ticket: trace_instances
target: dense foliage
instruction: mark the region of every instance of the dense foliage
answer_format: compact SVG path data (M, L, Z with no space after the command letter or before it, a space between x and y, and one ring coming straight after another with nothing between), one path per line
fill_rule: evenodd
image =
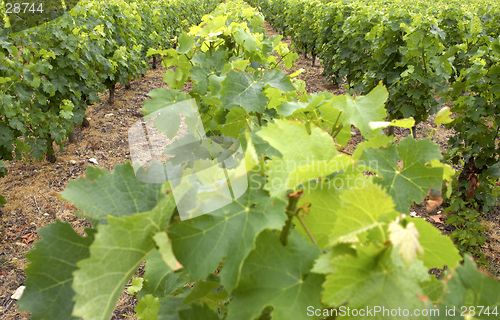
M334 96L326 92L310 95L304 89L304 83L279 70L279 60L293 66L294 56L278 37L266 37L262 28L263 17L254 9L236 0L221 5L198 25L179 37L176 49L152 50L148 54L163 54L163 65L178 67L166 71L165 78L171 89L154 89L144 107L145 117L153 115L154 127L167 137L176 136L180 125L187 125L189 131L172 145L188 140L190 148L167 148L178 174L191 177L180 199L175 179L162 183L145 183L136 178L136 163L117 165L112 173L89 166L86 178L71 182L61 196L79 209L78 214L93 223L84 236L77 234L68 223L58 221L39 231L42 239L28 255L26 288L20 302L21 308L32 312L31 319L109 319L119 296L142 262L146 260L143 277L135 277L126 290L139 300L136 309L138 319L296 319L325 318L343 310L384 308L399 311L398 319L441 319L448 309L457 308L456 319L462 319L463 308L474 310L478 320L498 316L500 285L496 280L479 272L469 258L459 265L461 258L452 242L424 220L411 218L406 214L413 201L421 201L431 188L440 189L443 182L450 180L450 168L443 163L439 147L428 139L416 140L409 136L398 143L378 130L389 125L411 127L415 121L407 119L387 123L384 105L389 95L381 84L364 96ZM230 200L228 205L188 220L181 218L177 203L187 197L194 213L208 201L220 198L223 188L244 180L248 186L241 196ZM228 158L227 150L237 151L241 142L243 153L224 168L227 180L223 183L208 170L196 171ZM343 153L341 147L349 138L352 124L360 129L365 138L352 155ZM204 128L202 133L190 113L179 115L179 107L193 100L198 104ZM428 274L428 268L449 266L447 277L440 281ZM194 87L187 94L178 90L190 79ZM451 120L444 112L436 120L437 125ZM387 319L380 311L369 319ZM360 318L353 311L346 318ZM414 316L414 310L421 310L421 316Z
M499 116L500 30L498 22L500 18L500 8L496 1L486 0L473 2L465 1L377 1L359 0L355 1L297 0L250 0L249 4L260 7L267 19L280 32L291 37L304 52L320 57L326 73L336 83L346 86L349 92L364 93L371 91L381 82L388 87L389 95L387 107L389 120L404 117L414 117L417 122L424 121L446 103L452 104L452 111L457 120L447 125L457 133L449 141L450 148L446 157L459 168L463 168L458 180L448 212L454 213L447 222L457 229L452 234L462 252L480 253L478 248L485 240L478 218L482 212L487 212L498 200L498 191L495 181L500 175L496 168L499 152L496 141L500 123Z
M115 83L120 82L126 84L148 68L146 56L147 50L152 47L168 48L172 45L174 37L186 27L199 21L202 15L212 10L219 1L198 1L194 0L178 1L126 1L122 0L104 1L82 1L69 12L59 18L32 29L10 34L10 29L0 29L0 40L2 44L0 55L0 159L7 160L26 158L40 159L46 154L54 155L52 143L62 144L72 130L72 123L82 124L87 106L98 101L98 94L108 88L112 99Z

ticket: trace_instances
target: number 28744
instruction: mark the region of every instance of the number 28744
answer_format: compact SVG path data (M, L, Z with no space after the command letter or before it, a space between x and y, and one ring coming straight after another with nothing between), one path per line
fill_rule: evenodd
M8 14L30 13L30 12L34 14L38 12L38 13L42 13L44 12L43 7L43 3L41 3L37 6L33 3L6 3L6 14Z

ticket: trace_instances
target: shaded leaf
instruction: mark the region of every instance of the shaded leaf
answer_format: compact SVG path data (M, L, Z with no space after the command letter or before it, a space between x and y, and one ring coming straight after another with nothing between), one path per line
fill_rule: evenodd
M393 198L398 212L409 212L409 206L414 202L421 202L431 187L441 186L443 171L443 167L433 167L425 165L432 160L441 158L441 152L438 146L429 139L415 140L411 137L407 137L401 141L398 146L393 145L386 148L374 149L376 148L365 148L360 159L367 169L378 174L381 179L375 179L376 182L382 185ZM401 170L397 164L400 159L404 163Z
M153 238L154 234L166 228L176 204L171 193L168 198L162 201L159 205L149 212L119 218L108 216L108 225L98 225L98 232L94 242L90 248L90 258L83 260L78 263L79 270L74 273L74 282L73 287L76 292L75 300L76 304L72 313L87 320L98 319L109 319L116 305L118 299L125 285L135 272L140 264L155 248Z
M78 269L76 265L78 261L88 258L90 254L89 247L94 239L94 230L86 229L88 237L82 237L74 231L70 224L57 220L55 222L38 230L41 240L35 244L35 248L25 255L30 262L25 271L27 278L25 282L26 287L22 296L19 301L20 310L31 312L31 319L51 319L58 320L79 319L71 316L74 304L72 300L75 294L72 288L73 272Z
M248 175L249 183L249 188L239 199L219 209L195 218L173 224L169 229L169 236L172 240L173 249L176 257L193 279L200 279L216 269L221 259L226 257L225 264L220 274L222 283L229 292L239 281L242 263L253 247L256 236L265 229L280 229L286 220L285 209L286 204L283 200L271 199L261 187L257 187L253 184L264 185L265 178L251 171Z
M129 162L125 164L119 164L115 166L113 173L91 166L87 166L86 178L82 178L69 182L66 189L62 193L62 198L72 203L87 215L95 219L98 219L100 223L105 223L108 216L121 217L148 211L154 208L165 196L161 191L162 184L144 183L138 180L135 176L134 171Z
M258 318L265 306L273 306L271 317L278 320L292 319L297 320L310 318L305 311L309 305L320 309L320 297L321 285L325 276L309 272L319 254L318 248L296 233L292 233L289 237L288 245L284 247L280 242L277 234L267 230L260 234L256 241L255 248L246 259L242 269L242 275L239 285L232 293L233 299L228 308L227 320L250 320Z

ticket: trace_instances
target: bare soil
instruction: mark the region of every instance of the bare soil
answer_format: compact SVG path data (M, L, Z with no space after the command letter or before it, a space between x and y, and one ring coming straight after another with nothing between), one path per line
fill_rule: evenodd
M57 160L54 164L47 161L9 161L8 175L0 180L0 192L9 202L0 212L0 320L17 319L29 319L29 313L19 311L11 295L25 280L24 269L28 261L23 256L32 248L35 241L39 240L38 229L49 224L57 219L71 223L78 232L83 233L83 229L89 226L88 222L75 216L71 205L57 197L65 188L68 182L84 175L88 164L111 171L116 164L130 161L130 152L128 142L128 130L137 121L142 120L143 101L148 98L147 93L156 88L167 87L162 80L165 69L160 68L156 70L149 70L145 76L131 82L131 89L127 90L123 85L117 85L114 106L107 105L107 95L101 97L102 102L88 107L86 114L90 121L90 127L86 128L75 127L77 141L74 145L66 143L61 151L56 152ZM486 236L488 240L482 249L490 264L489 273L500 279L500 234L499 207L483 216L483 223L487 228ZM316 66L312 67L311 59L301 56L295 67L286 72L291 73L301 68L307 70L298 77L306 81L308 93L327 91L337 94L342 94L346 91L327 81L323 74L323 69L316 60ZM126 319L134 315L133 311L137 301L124 291L119 301L112 319ZM434 222L431 217L444 210L440 207L429 213L425 212L425 203L411 208L420 215L431 222L446 235L443 224ZM431 117L428 121L417 126L417 138L425 138L435 128ZM445 150L448 137L454 133L441 129L431 138ZM359 135L354 135L347 148L352 148L363 139ZM410 134L410 130L396 129L396 136L403 137ZM267 22L265 26L268 34L276 34ZM441 270L433 270L434 274L440 274ZM284 39L288 44L292 42L288 39Z

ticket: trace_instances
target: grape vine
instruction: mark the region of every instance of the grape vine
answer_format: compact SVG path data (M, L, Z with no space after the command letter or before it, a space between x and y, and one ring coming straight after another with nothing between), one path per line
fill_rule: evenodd
M261 27L264 21L260 13L239 0L230 0L220 6L187 33L180 35L175 49L150 50L149 55L161 54L164 66L178 66L164 73L170 88L153 90L144 105L145 116L155 114L154 127L169 138L178 133L180 120L172 116L185 101L196 101L210 145L195 140L188 152L177 152L170 161L181 164L179 174L189 175L198 167L227 157L223 147L241 143L244 155L225 169L231 180L245 179L249 185L241 196L219 209L182 222L174 197L175 182L149 183L137 180L135 168L129 163L117 165L112 173L89 166L86 178L70 182L61 197L77 207L80 215L93 223L84 236L76 233L69 224L58 221L39 231L42 239L28 255L26 288L19 302L21 309L31 311L31 319L109 319L123 289L144 260L144 277L133 277L127 291L139 300L135 309L138 319L297 319L324 318L347 307L359 310L384 306L388 310L404 309L400 319L441 319L447 309L474 306L488 306L487 315L498 315L500 282L479 272L467 256L464 265L459 264L461 258L452 242L424 220L407 216L411 202L422 200L431 188L438 189L450 179L449 166L443 164L439 147L428 139L416 140L409 136L398 143L379 130L389 125L412 127L413 119L385 122L388 90L381 84L364 96L334 96L326 92L308 95L301 81L282 72L277 62L282 58L291 67L296 56L280 40L281 36L267 37ZM358 127L365 138L352 155L341 152L341 146L349 139L351 125ZM219 178L200 173L200 180L190 180L192 190L207 190ZM429 268L448 266L447 276L439 281L426 272ZM203 201L184 192L193 204L189 209L196 211ZM188 131L182 139L189 139L193 132L189 116L184 115ZM178 91L190 79L194 87L187 93ZM434 315L413 316L415 310L432 310ZM450 122L449 115L436 117L436 124ZM386 319L380 312L372 318Z

